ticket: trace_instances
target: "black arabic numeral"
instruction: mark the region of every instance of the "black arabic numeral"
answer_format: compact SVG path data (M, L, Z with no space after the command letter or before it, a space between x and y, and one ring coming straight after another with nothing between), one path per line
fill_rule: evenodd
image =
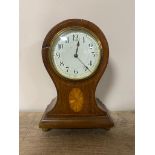
M65 43L69 43L69 37L67 37L67 41L66 39Z
M67 71L66 69L67 73L69 71L69 67L66 67Z
M92 61L90 59L89 65L92 66Z
M85 66L85 71L89 70L87 69L89 68Z
M93 55L95 58L95 52L91 52Z
M56 55L59 59L60 57L60 53L57 52Z
M74 74L78 74L78 71L76 70L74 70Z
M61 60L60 62L60 66L64 66L64 64Z
M58 48L59 50L63 49L63 44L58 44Z
M91 50L93 48L93 44L91 43L88 45Z
M78 35L77 34L73 34L73 41L77 41L78 39Z
M83 36L83 43L85 43L85 38Z

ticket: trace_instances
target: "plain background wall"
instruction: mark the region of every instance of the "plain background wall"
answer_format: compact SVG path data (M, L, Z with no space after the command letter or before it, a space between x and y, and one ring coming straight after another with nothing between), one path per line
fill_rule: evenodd
M134 110L134 0L60 0L20 0L20 50L19 54L20 64L20 97L19 101L20 111L43 111L52 99L56 96L56 89L47 72L43 65L41 53L41 48L43 40L47 33L54 25L63 20L71 18L80 18L92 21L94 23L99 26L104 33L108 41L110 50L109 64L96 90L96 96L100 98L108 108L113 111L128 110Z

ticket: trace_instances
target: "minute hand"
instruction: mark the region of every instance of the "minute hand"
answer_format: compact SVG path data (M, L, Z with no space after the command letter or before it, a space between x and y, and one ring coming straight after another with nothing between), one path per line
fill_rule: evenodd
M91 73L91 71L81 60L81 58L80 60L78 56L77 59L88 69Z

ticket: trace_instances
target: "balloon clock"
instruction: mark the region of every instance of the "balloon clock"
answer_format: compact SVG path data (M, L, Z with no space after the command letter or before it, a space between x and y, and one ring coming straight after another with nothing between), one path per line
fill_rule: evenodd
M100 100L95 97L95 91L98 83L100 79L106 68L108 62L109 50L107 41L103 33L96 25L91 22L81 19L70 19L62 22L53 27L46 36L43 43L42 48L42 55L44 64L46 69L54 83L57 91L57 96L47 107L38 126L44 130L48 130L54 128L100 128L109 129L114 126L114 124L108 113L108 111L105 106Z

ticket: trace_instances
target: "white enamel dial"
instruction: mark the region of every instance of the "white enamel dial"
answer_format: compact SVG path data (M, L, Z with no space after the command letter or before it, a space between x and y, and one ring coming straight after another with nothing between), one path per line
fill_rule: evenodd
M83 79L93 74L97 68L99 64L101 55L101 47L100 43L92 33L87 30L83 29L78 29L74 28L76 29L67 29L61 32L56 35L51 43L50 54L52 62L57 72L64 77L71 79L77 80L79 79Z

